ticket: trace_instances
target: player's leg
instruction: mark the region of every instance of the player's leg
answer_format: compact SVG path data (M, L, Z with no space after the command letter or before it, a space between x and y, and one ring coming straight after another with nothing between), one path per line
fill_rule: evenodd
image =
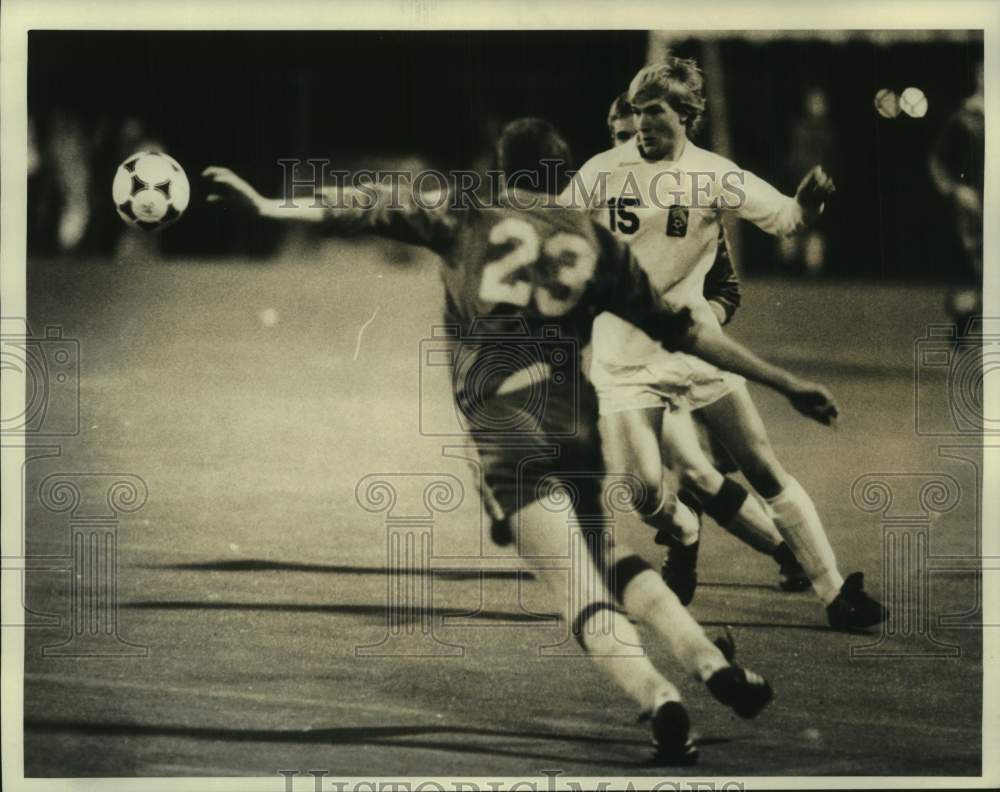
M713 697L745 718L755 717L774 696L771 687L763 678L734 664L732 660L734 646L730 644L727 653L722 650L722 644L709 641L702 628L682 605L679 600L647 562L620 542L610 548L611 559L606 565L606 581L615 598L632 618L649 626L665 641L670 651L688 673L705 683Z
M869 626L883 621L887 614L884 608L864 594L860 573L853 574L846 583L838 569L835 556L817 511L810 497L796 480L783 469L770 443L761 417L744 385L734 389L726 396L702 408L702 419L710 429L727 447L749 482L767 500L776 527L806 571L818 596L827 607L831 624L836 627L858 627Z
M734 481L725 479L705 454L688 415L676 417L680 413L692 414L699 407L722 397L742 380L689 355L663 352L626 376L597 366L592 371L605 384L601 392L601 409L610 412L654 405L668 408L670 414L658 409L655 415L647 411L649 418L657 418L658 444L673 458L675 475L687 471L679 491L679 499L693 513L707 512L721 525L743 541L765 553L780 552L782 543L768 516L757 501L745 498L745 490ZM693 597L697 554L696 534L686 533L676 540L669 530L658 532L658 542L668 545L667 578L685 604ZM653 463L663 456L652 452L652 439L647 435L631 438L628 448L642 447L641 458L647 461L642 474L647 480L654 478ZM613 442L628 434L617 426L618 431L609 434Z
M762 505L739 483L721 473L710 461L701 444L690 412L664 413L661 440L665 462L679 475L683 487L697 499L700 508L731 534L754 549L781 562L781 556L791 555ZM685 605L692 600L696 586L697 543L683 546L668 542L668 551L662 571L663 577ZM801 590L801 586L782 585L787 590Z
M610 472L629 474L639 479L642 488L636 494L633 505L643 521L657 531L657 542L662 544L672 538L685 545L690 545L698 540L699 524L697 516L681 502L665 483L659 436L662 416L665 410L661 407L624 410L603 415L600 420L607 468Z
M812 587L809 578L787 544L781 539L765 506L757 500L758 496L755 491L748 496L755 500L738 514L735 520L724 528L737 538L760 552L769 553L779 566L779 587L786 592L802 592ZM699 443L714 467L726 476L739 472L739 467L727 449L708 429L700 419L701 411L696 408L692 413ZM697 493L688 488L681 488L678 497L696 513L700 516L703 510Z
M690 412L664 413L661 432L661 445L666 464L679 474L682 486L698 499L700 507L730 533L759 552L771 554L781 542L781 538L767 514L756 500L750 497L745 488L725 476L712 462L703 448ZM724 487L728 492L723 495Z
M640 708L651 720L654 737L661 759L678 764L693 764L697 753L689 736L689 720L678 690L653 665L643 650L635 628L616 605L604 583L603 576L594 560L595 554L588 548L576 518L568 515L556 498L544 496L518 510L511 521L520 555L533 570L536 578L549 589L574 637L604 674L611 678ZM550 564L552 557L568 557L572 566L569 587L564 569L552 569Z

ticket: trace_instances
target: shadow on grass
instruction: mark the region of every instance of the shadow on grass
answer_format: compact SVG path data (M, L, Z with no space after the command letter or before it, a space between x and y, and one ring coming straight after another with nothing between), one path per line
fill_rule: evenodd
M375 616L384 617L389 609L386 604L340 604L225 602L195 601L137 601L121 604L121 608L137 610L233 610L275 612L321 613L338 615ZM537 614L525 612L482 611L470 612L466 610L424 607L400 606L392 609L394 614L401 616L403 620L430 617L475 617L486 620L528 622L549 622L558 620L558 614Z
M439 725L315 728L311 729L243 729L215 727L93 722L64 720L28 719L24 723L25 731L46 732L81 732L88 736L158 737L235 742L389 746L471 754L493 755L600 766L631 768L658 765L650 755L629 757L613 756L603 758L591 756L595 747L646 749L649 745L648 739L628 739L580 734L539 731L522 731ZM573 743L584 747L585 755L550 753L526 750L510 745L511 741L530 741L536 743ZM730 738L710 738L699 741L700 745L731 742ZM483 738L482 743L471 740L456 740L453 736Z
M384 617L389 609L386 604L333 604L254 602L198 601L183 600L168 601L135 601L121 604L120 608L135 610L160 610L245 611L328 614L335 615ZM403 622L426 618L447 618L446 625L462 626L453 619L474 617L482 620L504 622L535 623L550 623L560 620L559 614L554 613L544 614L507 611L470 611L451 608L401 606L393 609L393 613L401 617ZM831 631L825 624L800 624L763 621L759 622L701 619L700 624L707 627L786 629L814 631Z
M328 573L346 575L385 575L389 570L385 567L344 565L295 562L272 561L259 559L236 559L160 565L142 565L138 568L180 571L209 571L228 572L283 571L314 573ZM422 568L401 568L391 572L396 575L407 576L433 576L437 578L457 580L523 579L527 580L534 579L532 572L513 569L444 569Z

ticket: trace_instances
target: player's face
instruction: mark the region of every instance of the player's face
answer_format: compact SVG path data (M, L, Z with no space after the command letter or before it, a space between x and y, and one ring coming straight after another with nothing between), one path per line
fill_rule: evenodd
M636 129L635 118L630 115L613 120L611 127L611 131L612 145L616 147L625 143L631 139L636 133Z
M685 137L685 127L682 119L663 99L642 103L633 103L635 113L634 119L638 132L638 143L642 154L645 158L653 160L662 158L673 151L678 141Z

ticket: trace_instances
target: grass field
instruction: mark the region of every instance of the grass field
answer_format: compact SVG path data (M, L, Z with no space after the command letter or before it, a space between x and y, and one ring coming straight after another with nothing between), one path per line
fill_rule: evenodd
M742 660L772 680L778 698L755 722L742 722L718 705L646 635L653 660L683 689L700 740L702 764L686 771L652 766L647 728L634 722L638 713L583 657L539 657L539 646L560 643L567 627L521 610L509 552L481 544L483 528L467 467L441 454L442 439L419 434L421 405L430 421L448 418L448 388L440 370L421 378L420 342L440 319L441 290L432 261L418 256L406 267L385 263L380 246L351 243L270 262L31 262L29 308L33 330L55 325L80 342L81 430L57 455L27 465L27 556L67 556L70 518L41 504L37 487L50 474L132 473L149 487L146 505L121 517L118 532L118 632L124 640L149 648L145 657L44 657L41 649L66 640L73 573L38 571L27 574L27 606L62 617L59 625L27 628L25 668L25 769L27 776L275 776L279 770L327 768L333 775L512 776L557 769L569 775L977 775L981 767L982 631L939 626L936 617L975 609L977 580L970 574L932 575L929 606L934 639L960 649L956 658L852 657L851 650L876 638L832 633L812 596L780 593L773 565L709 524L704 532L700 588L691 609L712 634L731 624ZM940 288L751 279L733 331L760 352L830 386L844 414L837 431L806 423L774 395L754 390L780 456L817 501L844 571L865 570L870 591L882 590L881 515L862 511L851 499L851 484L865 473L948 474L962 487L958 505L931 522L931 556L971 556L976 552L977 478L974 465L939 454L939 446L964 440L918 436L914 430L914 343L929 322L944 321ZM436 637L466 649L456 657L357 657L355 647L377 643L386 630L386 517L361 509L354 495L358 480L372 474L453 474L465 485L463 504L434 523L434 554L443 566L499 570L487 575L443 570L432 574ZM660 560L646 528L630 521L621 534L653 561ZM530 579L520 600L531 612L546 614L554 605ZM944 376L920 384L940 388L939 423L948 423ZM889 652L911 646L898 634L881 644ZM921 604L892 602L916 615ZM440 616L480 611L464 620Z

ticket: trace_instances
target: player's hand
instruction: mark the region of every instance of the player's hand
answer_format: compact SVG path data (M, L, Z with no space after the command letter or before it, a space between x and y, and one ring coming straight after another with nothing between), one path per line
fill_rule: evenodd
M207 195L206 201L218 201L225 200L236 204L247 210L259 215L264 214L266 200L248 183L228 168L216 166L208 166L201 175L210 181L212 191Z
M803 208L810 211L818 211L825 201L834 193L836 188L832 179L821 166L817 165L803 178L796 192L796 199Z
M827 389L818 384L805 381L796 380L786 392L786 396L797 411L804 415L825 425L832 425L839 414L837 406L832 396Z

